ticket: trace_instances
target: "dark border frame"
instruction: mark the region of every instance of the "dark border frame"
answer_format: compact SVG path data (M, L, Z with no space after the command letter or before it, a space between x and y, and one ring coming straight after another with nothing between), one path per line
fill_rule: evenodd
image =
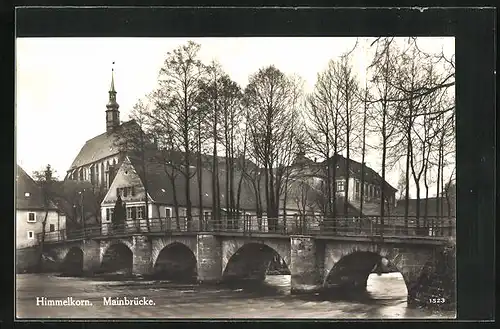
M456 36L457 160L457 209L459 221L457 229L457 306L458 320L485 320L494 318L495 269L494 252L496 166L495 137L495 40L496 14L493 8L430 8L426 9L332 8L171 8L164 7L149 8L17 8L15 17L15 36L20 37L45 37L49 36L70 37L84 36L131 37L149 36L160 37L182 36L186 37L207 36L213 37L234 36ZM2 89L13 106L4 112L4 131L10 131L14 106L14 88ZM2 163L7 177L6 185L11 186L14 163L6 160ZM14 86L14 67L10 66L3 77L9 86ZM10 238L14 222L6 215L8 224L3 231ZM14 313L12 307L3 310L3 318L10 322ZM7 210L12 210L13 199L7 199ZM11 243L3 250L12 250L15 244ZM14 35L6 33L9 40ZM9 305L13 298L2 305ZM14 52L8 54L15 57Z

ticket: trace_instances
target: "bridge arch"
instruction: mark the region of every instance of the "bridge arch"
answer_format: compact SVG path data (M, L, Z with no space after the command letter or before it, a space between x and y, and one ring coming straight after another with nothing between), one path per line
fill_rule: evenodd
M197 261L197 243L196 239L189 238L175 237L164 237L160 238L152 240L152 247L151 262L153 267L157 261L158 257L163 249L173 244L180 244L184 246L189 249L194 256Z
M172 242L160 250L156 256L152 265L154 276L159 278L183 281L195 281L197 277L197 260L195 255L189 247L180 242Z
M101 259L100 272L104 273L109 272L123 271L127 274L131 273L133 265L133 249L132 244L128 241L124 239L120 239L106 244L104 247L101 247Z
M275 255L279 255L279 258L283 260L285 266L290 269L290 244L288 240L284 240L282 244L280 241L264 241L266 240L244 241L235 240L223 242L222 276L223 280L240 279L256 279L261 280L265 279L266 273L269 265Z
M46 252L48 257L49 256L54 261L59 263L63 262L67 255L70 250L71 249L75 247L79 248L79 249L83 250L82 244L78 242L76 243L72 243L56 246L58 247L53 247L49 249Z
M100 247L100 262L102 263L104 255L105 255L109 248L113 246L118 244L122 244L128 247L133 254L133 244L131 240L127 239L118 239L116 240L106 241L102 241Z
M328 287L337 286L341 286L357 290L366 288L368 278L375 268L383 271L398 272L402 275L408 295L412 294L422 275L428 269L435 257L431 248L424 248L420 250L416 250L409 248L385 247L378 246L374 244L338 244L335 246L326 246L324 267L323 286Z
M60 264L59 269L62 275L71 276L80 276L83 272L83 265L84 253L82 249L78 246L71 246L67 251L62 260Z

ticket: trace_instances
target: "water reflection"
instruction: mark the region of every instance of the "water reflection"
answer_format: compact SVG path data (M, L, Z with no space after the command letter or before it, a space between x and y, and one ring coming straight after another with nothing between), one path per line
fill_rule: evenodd
M345 318L408 318L453 317L452 313L433 313L427 310L408 308L406 304L406 287L400 273L379 275L373 274L369 277L366 292L330 291L320 294L290 295L290 275L277 275L267 276L264 282L232 282L214 286L183 282L172 282L167 280L122 278L118 273L114 277L104 276L92 278L83 278L61 277L43 274L23 274L17 276L17 316L24 317L96 318L290 318L328 318L332 319ZM53 299L69 297L89 299L93 302L93 307L35 307L35 299L38 295ZM132 298L146 296L155 301L155 306L103 306L103 297L124 297Z

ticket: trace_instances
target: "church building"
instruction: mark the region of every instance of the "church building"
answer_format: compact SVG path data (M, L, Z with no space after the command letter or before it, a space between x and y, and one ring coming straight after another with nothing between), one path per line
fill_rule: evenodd
M132 120L122 123L121 124L120 119L119 105L116 99L116 92L114 84L114 73L112 70L111 84L109 92L109 100L106 106L105 117L106 115L106 132L103 133L88 140L81 149L68 170L66 176L65 180L86 181L91 183L94 187L106 191L109 189L120 163L123 159L123 154L117 146L115 142L120 131L124 129L129 129L137 124Z

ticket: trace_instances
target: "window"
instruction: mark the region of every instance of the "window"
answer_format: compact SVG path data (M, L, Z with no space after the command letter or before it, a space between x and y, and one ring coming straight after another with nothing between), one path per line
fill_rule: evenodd
M26 197L30 197L31 193L30 195L30 192L25 192L24 195Z
M141 207L137 207L137 218L139 219L143 219L144 217L145 211L145 207L143 206L139 206Z
M54 232L55 230L55 224L50 224L49 228L49 232Z
M211 212L205 211L204 214L205 221L206 219L207 221L210 220L211 216Z
M106 211L106 221L111 221L113 216L114 209L107 208Z
M128 195L128 188L127 187L122 189L123 191L123 197L127 197Z
M135 196L135 189L133 185L131 188L131 193L130 191L131 196Z
M29 239L33 239L34 237L34 232L32 231L27 231L28 240Z
M131 219L133 218L132 215L132 208L134 207L127 207L127 219Z
M170 218L171 216L171 208L165 208L165 216L166 218Z
M345 191L344 190L345 186L345 182L343 181L338 181L337 184L337 192Z
M358 181L356 181L355 189L355 193L358 194L359 194L360 190L360 182Z
M28 215L28 220L26 221L31 222L36 222L36 214L33 212L29 212Z

